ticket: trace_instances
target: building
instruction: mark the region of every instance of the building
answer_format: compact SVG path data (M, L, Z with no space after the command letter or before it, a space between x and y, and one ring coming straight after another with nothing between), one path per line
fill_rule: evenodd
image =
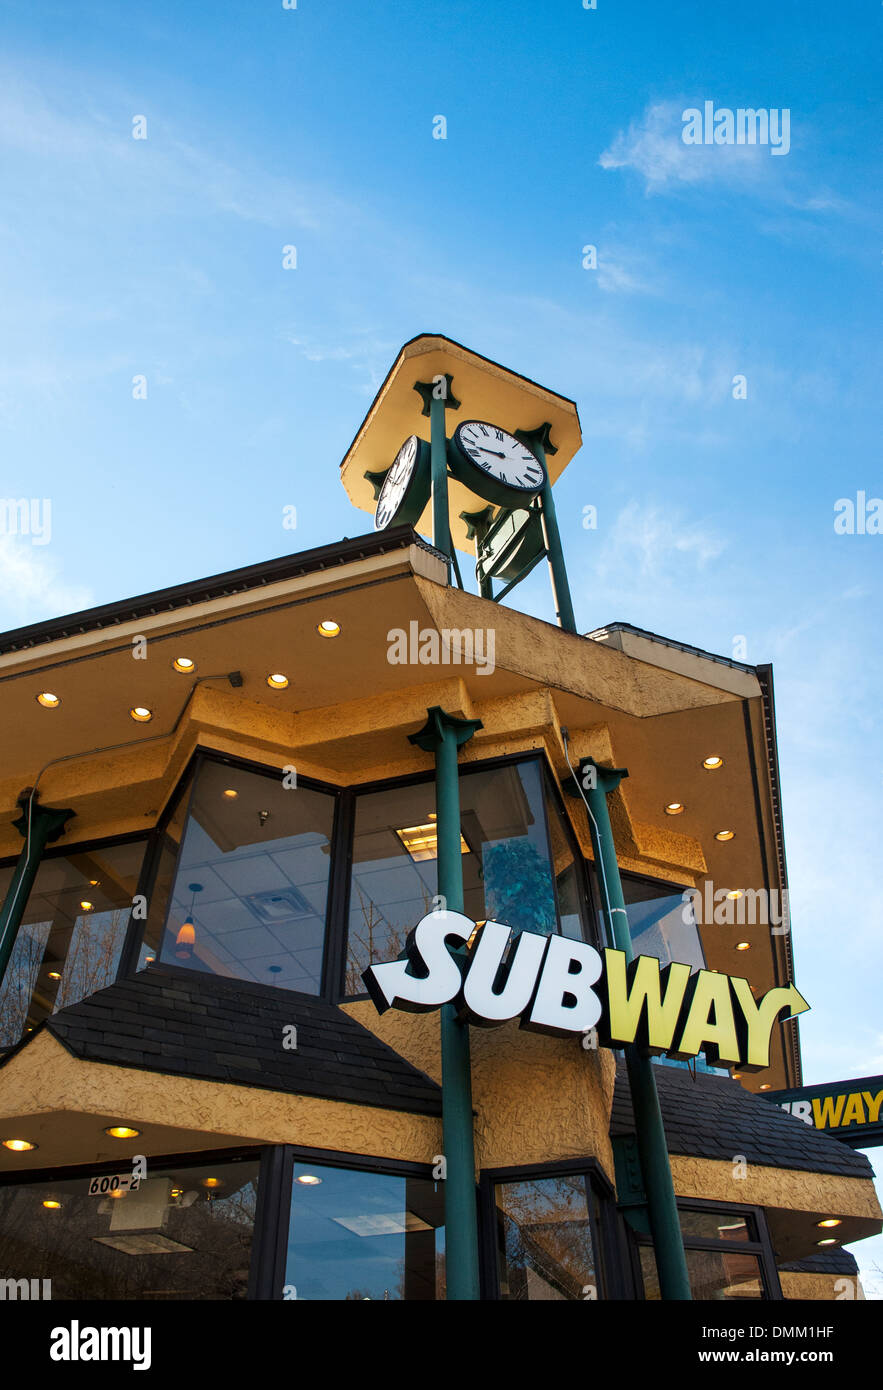
M587 803L572 792L583 760L629 771L608 802L631 934L639 954L749 981L756 998L794 983L791 933L781 910L787 885L779 798L772 674L616 623L583 636L504 606L453 582L450 555L422 539L429 501L413 519L357 538L1 635L2 777L0 788L0 948L8 959L0 1000L0 1279L51 1279L53 1298L431 1299L444 1296L447 1171L438 1012L378 1011L362 979L369 965L398 958L413 927L437 907L442 819L432 754L415 739L435 710L470 725L458 754L459 846L465 916L603 948L606 931ZM481 1293L485 1298L656 1298L660 1290L626 1068L615 1052L584 1036L546 1036L511 1022L469 1030ZM882 1230L868 1159L767 1102L760 1091L801 1085L798 1020L776 1017L763 1070L654 1062L692 1294L697 1298L860 1297L853 1258L839 1247ZM414 375L447 378L470 411L515 429L540 402L563 467L580 442L573 404L440 338L421 338L404 348L343 465L350 494L379 493L401 436ZM476 507L460 522L460 499L450 505L457 546L474 548Z

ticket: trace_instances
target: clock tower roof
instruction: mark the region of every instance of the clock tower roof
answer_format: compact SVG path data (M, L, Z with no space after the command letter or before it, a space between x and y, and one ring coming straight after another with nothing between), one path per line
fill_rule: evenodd
M429 418L415 384L447 376L451 377L451 394L460 407L448 413L447 431L449 436L461 420L476 419L490 421L509 431L530 430L549 424L546 464L553 484L581 446L582 438L576 403L440 334L423 334L410 340L400 350L341 463L341 481L354 506L372 514L375 508L375 485L365 474L382 475L391 465L404 439L413 433L429 441ZM481 511L487 502L460 482L449 478L451 540L457 548L473 555L474 543L460 514ZM431 503L414 527L425 534L432 532Z

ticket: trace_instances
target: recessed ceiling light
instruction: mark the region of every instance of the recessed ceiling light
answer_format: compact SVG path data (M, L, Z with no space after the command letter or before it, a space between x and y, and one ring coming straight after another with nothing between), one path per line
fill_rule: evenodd
M817 1227L822 1228L830 1228L838 1226L842 1223L841 1219L835 1218L830 1218L824 1219L816 1223Z
M713 755L703 759L703 768L707 770L718 770L723 764L723 759L719 756Z
M38 1144L22 1139L4 1139L2 1142L5 1147L15 1152L31 1151L38 1148Z
M731 1073L732 1079L741 1079L743 1073L735 1072L735 1071Z
M319 623L317 627L317 631L320 636L328 638L336 637L341 631L339 624L332 620L326 620Z
M61 973L57 971L49 971L48 974L48 978L56 981L62 979Z
M289 684L289 680L283 673L271 673L266 678L266 682L268 686L274 689L285 689Z
M40 705L46 708L57 708L61 702L60 697L51 692L45 691L38 694L35 698Z
M79 906L82 910L87 912L93 910L93 906L94 906L92 902L84 899L79 901Z
M196 663L191 659L187 657L176 657L172 663L174 669L181 673L190 673L196 670Z
M665 813L671 815L676 815L682 813L684 810L684 806L682 803L674 802L665 806Z
M830 1237L828 1238L820 1239L815 1243L819 1246L828 1246L840 1243L837 1238Z
M771 1089L771 1083L762 1083L758 1089L763 1090Z
M735 833L733 830L726 829L716 832L715 837L716 840L722 842L728 841L734 839Z
M42 1205L44 1208L52 1210L60 1209L61 1205L60 1201L53 1199L43 1199Z
M726 895L727 899L736 900L742 897L742 890L729 890Z
M148 722L152 719L153 715L152 711L148 707L142 706L136 706L130 709L130 717L137 722Z
M202 1185L210 1190L224 1185L224 1181L217 1177L207 1177L202 1180Z
M736 943L735 949L739 951L745 951L751 948L751 943L743 941Z
M111 1137L122 1140L138 1137L141 1133L139 1129L124 1125L114 1125L104 1129L104 1132Z
M316 1175L310 1174L302 1174L297 1177L296 1181L301 1184L304 1185L312 1186L321 1184L322 1179Z
M239 794L237 790L230 788L223 790L223 796L228 799L232 800L237 798Z
M90 886L99 886L99 880L95 879L91 879L89 880Z

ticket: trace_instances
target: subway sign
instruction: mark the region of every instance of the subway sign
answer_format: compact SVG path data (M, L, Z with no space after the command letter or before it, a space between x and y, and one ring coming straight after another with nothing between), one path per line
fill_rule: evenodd
M703 1053L710 1065L756 1071L769 1067L770 1037L780 1014L793 1018L810 1007L794 986L778 987L755 999L747 979L674 963L662 967L654 956L639 956L628 965L624 952L608 948L601 953L588 944L557 935L542 935L490 921L478 925L461 913L444 910L425 915L409 935L401 959L368 967L361 976L380 1014L391 1008L424 1013L452 1002L462 1020L481 1027L494 1027L517 1017L524 1028L559 1036L594 1034L599 1045L617 1049L634 1042L651 1052L683 1060Z
M764 1098L771 1101L812 1127L857 1148L872 1147L883 1144L883 1075L873 1077L857 1078L821 1085L764 1093Z

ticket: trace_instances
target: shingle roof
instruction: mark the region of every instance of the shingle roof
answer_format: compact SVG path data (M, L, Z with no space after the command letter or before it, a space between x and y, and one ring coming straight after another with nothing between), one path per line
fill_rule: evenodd
M76 1056L92 1061L433 1115L441 1112L441 1087L339 1008L315 999L214 977L149 970L115 983L50 1017L44 1026ZM297 1030L297 1050L283 1049L283 1026L294 1024Z
M817 1254L797 1261L779 1265L780 1272L791 1272L833 1274L857 1274L858 1266L854 1257L849 1251L841 1249Z
M669 1149L670 1153L731 1161L738 1154L743 1154L749 1163L784 1168L871 1178L874 1172L868 1158L839 1141L821 1133L762 1098L752 1094L730 1078L697 1072L695 1078L688 1070L659 1064L654 1069ZM618 1061L611 1125L611 1135L634 1133L635 1128L628 1081L624 1061Z

